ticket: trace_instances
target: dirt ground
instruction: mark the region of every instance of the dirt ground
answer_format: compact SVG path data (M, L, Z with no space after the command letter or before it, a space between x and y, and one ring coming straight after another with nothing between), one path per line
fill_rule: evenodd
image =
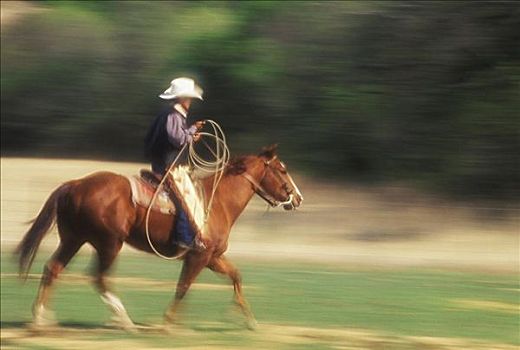
M316 181L294 174L295 179L306 197L301 209L294 212L285 212L278 210L267 211L264 202L258 198L253 199L232 232L228 254L233 257L290 261L312 261L346 265L376 267L419 266L515 272L519 270L519 209L500 205L490 207L471 204L452 203L437 197L416 193L405 187L396 185L383 187L358 187ZM107 170L126 175L135 174L147 164L106 162L83 160L1 158L1 241L4 249L9 249L18 242L28 227L26 222L36 215L50 192L62 182L101 170ZM56 243L56 235L51 234L44 242L44 248L53 248Z
M358 329L345 329L301 327L272 324L261 324L257 330L249 333L255 349L273 349L278 345L289 346L306 345L309 341L318 342L331 349L345 350L382 349L422 349L453 350L463 349L482 350L516 350L516 346L512 345L473 341L464 339L433 337L403 337ZM144 350L160 349L164 347L149 346L144 342L122 338L103 341L94 337L100 334L112 334L118 331L105 328L85 330L59 327L53 330L46 330L44 335L36 330L24 329L14 329L4 330L2 336L2 349L16 349L20 346L44 346L55 349L91 349L138 348ZM180 327L172 329L165 329L159 326L144 328L140 332L163 335L170 333L177 338L194 337L203 337L202 332ZM192 350L205 349L216 350L241 348L209 344L198 346L179 346L174 348ZM207 328L216 328L227 327L217 323L203 325ZM227 330L227 336L232 337L234 332L238 336L241 331ZM90 333L92 338L85 338ZM171 343L175 343L174 337Z

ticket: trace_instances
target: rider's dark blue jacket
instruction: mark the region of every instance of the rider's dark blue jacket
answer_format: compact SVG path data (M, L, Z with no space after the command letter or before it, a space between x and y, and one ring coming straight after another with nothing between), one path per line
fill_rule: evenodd
M173 108L169 107L161 112L153 121L149 129L145 139L145 151L146 155L150 160L152 164L152 169L155 173L164 174L171 163L177 156L183 146L191 142L193 136L198 129L194 126L188 127L185 113L177 105ZM179 164L186 163L186 156L179 160Z

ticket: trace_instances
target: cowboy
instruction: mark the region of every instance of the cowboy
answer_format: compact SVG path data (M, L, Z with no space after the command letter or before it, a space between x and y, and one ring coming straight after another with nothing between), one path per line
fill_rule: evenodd
M196 142L201 138L198 132L203 126L205 121L198 121L188 127L187 122L187 116L193 99L203 100L202 96L203 90L190 78L181 77L172 80L169 88L158 97L169 102L168 107L155 118L145 139L145 151L151 161L152 171L159 176L163 177L173 161L177 159L176 166L187 164L186 150L179 158L179 152L187 145L192 142ZM186 214L175 195L170 195L176 207L176 221L174 227L177 238L175 243L184 249L193 249L202 250L206 248L198 238Z

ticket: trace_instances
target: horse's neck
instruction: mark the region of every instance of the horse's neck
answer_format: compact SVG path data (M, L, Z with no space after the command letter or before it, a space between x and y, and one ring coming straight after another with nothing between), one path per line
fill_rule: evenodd
M244 176L233 174L225 174L218 185L211 210L211 217L216 215L220 217L224 216L230 228L241 214L255 193L249 181ZM205 191L208 196L211 195L213 183L213 177L209 177L204 182Z

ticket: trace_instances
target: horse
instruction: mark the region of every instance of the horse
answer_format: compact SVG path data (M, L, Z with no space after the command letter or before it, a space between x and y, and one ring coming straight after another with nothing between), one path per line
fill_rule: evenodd
M33 325L38 326L57 325L54 316L48 305L53 283L73 257L85 243L89 243L97 254L93 282L102 300L112 312L112 325L128 330L136 328L120 299L112 292L106 282L106 276L125 242L141 251L153 253L145 233L146 208L133 203L130 182L125 176L105 171L63 183L49 197L15 251L18 256L19 272L21 277L26 277L42 240L56 221L60 240L58 247L44 267L38 292L33 307ZM207 248L202 251L190 250L182 256L183 264L174 297L164 315L165 325L173 324L181 301L198 275L205 267L220 275L227 276L234 286L234 298L246 319L248 327L255 328L256 321L242 292L240 272L225 256L232 226L256 193L272 206L283 206L285 210L297 209L303 201L303 197L284 164L277 156L277 146L273 145L262 149L258 154L238 157L227 164L222 178L216 190L213 205L208 217L204 242ZM172 230L175 220L175 216L153 211L150 216L149 227L150 239L157 251L164 255L175 256L179 247L172 242ZM214 180L210 177L200 180L205 192L209 194Z

